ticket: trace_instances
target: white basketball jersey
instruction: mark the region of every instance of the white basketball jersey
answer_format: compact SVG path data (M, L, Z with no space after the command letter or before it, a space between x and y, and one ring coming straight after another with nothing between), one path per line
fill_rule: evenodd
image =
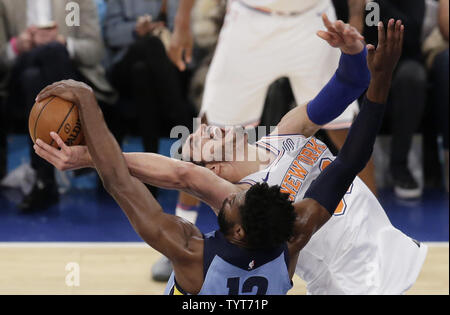
M322 0L239 0L249 6L266 8L270 10L275 11L286 13L297 12L303 12L313 7L318 4Z
M427 250L426 246L415 241L392 226L386 214L376 198L360 179L356 178L348 190L332 217L320 230L316 232L308 243L300 252L296 273L307 282L308 292L312 294L402 294L415 283L424 262ZM267 168L245 178L240 182L252 185L258 182L266 182L270 185L279 185L282 191L289 194L292 201L300 201L313 180L333 161L334 157L324 143L313 137L307 138L300 135L278 135L263 138L256 144L274 153L277 157Z

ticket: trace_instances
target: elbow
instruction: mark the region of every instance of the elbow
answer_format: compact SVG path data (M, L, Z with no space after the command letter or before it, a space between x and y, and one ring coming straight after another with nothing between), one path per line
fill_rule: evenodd
M188 189L192 186L190 184L191 182L192 184L194 175L195 169L197 166L191 163L187 162L184 162L177 166L176 173L177 174L176 183L178 188L184 190Z
M103 184L103 186L108 193L113 196L119 193L124 192L129 186L130 188L129 182L125 180L114 172L110 172L105 174L106 173L99 174Z

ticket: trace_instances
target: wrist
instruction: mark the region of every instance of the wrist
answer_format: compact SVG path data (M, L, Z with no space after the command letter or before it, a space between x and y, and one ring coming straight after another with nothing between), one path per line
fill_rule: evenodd
M83 90L76 93L76 105L81 109L85 109L85 108L94 106L96 103L96 99L94 94L92 90L83 89Z
M191 19L190 14L186 13L178 13L176 17L175 18L175 30L181 31L185 31L190 30Z
M359 54L365 50L365 46L362 41L358 41L358 43L354 44L355 45L341 47L341 52L347 55L355 55Z
M10 43L13 53L14 52L17 56L19 53L19 51L17 43L17 39L18 38L15 37L11 38Z
M372 79L367 92L366 96L368 100L374 103L385 104L387 101L389 95L392 78L392 76L388 74L373 74Z
M87 147L87 145L85 148L84 161L83 165L84 164L86 168L94 168L95 166L92 159Z
M356 15L358 16L353 16L349 18L349 24L354 27L355 27L357 31L361 34L363 34L364 28L364 16L362 15Z

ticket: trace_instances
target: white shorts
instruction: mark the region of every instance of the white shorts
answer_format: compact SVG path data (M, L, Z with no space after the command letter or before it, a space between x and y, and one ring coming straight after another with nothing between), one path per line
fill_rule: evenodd
M220 126L237 125L249 126L257 124L261 117L268 88L272 82L282 77L289 77L297 104L305 104L314 98L326 84L336 71L340 56L340 50L331 47L316 35L317 30L324 29L321 17L322 13L326 12L331 20L335 20L335 12L330 0L321 0L318 5L303 14L295 16L284 16L268 15L246 7L237 1L231 2L219 39L215 55L206 79L201 113L206 115L208 123ZM349 128L358 111L358 105L355 101L344 113L329 125L327 129L342 129Z

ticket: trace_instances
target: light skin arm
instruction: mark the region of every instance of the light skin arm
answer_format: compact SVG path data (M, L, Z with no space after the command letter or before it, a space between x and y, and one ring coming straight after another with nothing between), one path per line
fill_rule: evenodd
M123 210L135 230L145 242L169 258L175 264L180 264L188 262L199 257L195 256L202 253L193 252L190 245L197 239L202 237L201 232L193 225L178 217L165 214L161 207L143 183L131 175L119 146L104 122L103 115L97 103L91 88L80 82L70 80L58 82L44 89L38 96L38 101L51 96L58 96L76 105L79 109L84 136L95 167L106 189L113 197Z
M364 50L363 38L361 34L353 27L340 21L331 22L325 14L322 17L327 31L318 31L317 35L321 38L329 43L329 45L335 48L339 48L343 53L351 55L357 54ZM314 134L323 127L314 123L309 118L307 112L307 104L300 106L293 109L284 116L272 134L301 134L307 137L314 135Z
M449 38L449 0L440 0L439 13L439 25L441 33L445 40L448 42Z
M371 80L366 97L371 102L381 104L385 104L387 100L390 88L393 72L400 57L402 48L404 28L399 20L397 23L392 19L389 23L387 33L382 23L380 23L378 32L379 42L377 49L373 45L368 45L368 63L371 74ZM297 254L307 243L315 232L319 230L331 217L330 213L320 204L315 200L307 198L294 204L295 211L298 214L294 229L294 236L290 244L290 250L293 255ZM321 176L325 176L324 172Z
M198 166L194 164L170 158L158 154L150 153L122 153L130 174L144 183L167 189L174 189L181 190L196 196L216 210L220 208L225 198L230 194L236 191L236 186L219 177L211 171L206 168ZM85 168L95 168L93 160L87 146L67 146L57 134L52 131L51 136L61 149L57 149L45 143L41 140L37 139L34 149L37 154L58 169L64 171Z
M366 0L348 0L349 14L349 24L357 29L358 32L362 34L364 30L364 13L366 2Z
M170 59L177 67L181 71L186 70L186 64L191 62L192 58L193 41L193 37L191 29L191 15L192 9L195 3L195 0L180 0L180 1L176 16L175 21L174 31L172 36L168 53Z

